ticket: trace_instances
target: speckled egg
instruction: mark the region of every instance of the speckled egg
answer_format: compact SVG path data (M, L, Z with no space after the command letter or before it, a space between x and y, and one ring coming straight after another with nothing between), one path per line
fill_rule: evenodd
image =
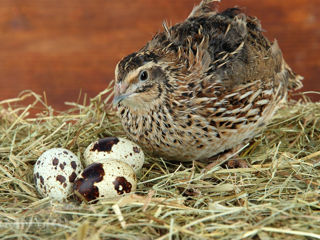
M142 167L144 162L144 154L141 148L135 143L128 140L124 138L112 137L108 137L99 140L90 144L86 149L84 153L84 164L87 166L95 162L107 162L111 159L116 159L124 162L128 164L133 168L135 172L139 171Z
M112 199L117 198L127 193L134 192L136 189L137 181L135 173L131 166L121 161L117 160L109 160L108 162L100 163L94 163L85 168L81 174L76 178L74 185L74 191L77 196L82 200L88 202L90 201L95 202L99 198L108 198Z
M52 148L43 153L38 159L34 167L34 178L37 191L44 197L48 196L53 199L61 201L67 198L72 192L73 187L73 183L77 176L83 169L80 161L77 156L70 151L66 149L62 148Z

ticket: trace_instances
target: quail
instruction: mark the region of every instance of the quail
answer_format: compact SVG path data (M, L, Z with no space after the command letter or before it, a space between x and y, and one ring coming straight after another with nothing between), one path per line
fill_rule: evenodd
M216 155L233 149L255 137L270 120L282 102L286 100L289 91L300 88L302 77L294 73L284 60L276 39L273 43L263 35L259 19L247 15L237 8L230 8L218 13L216 9L216 0L204 0L194 8L186 20L171 27L164 23L162 32L157 33L146 45L139 50L123 58L116 66L115 73L114 105L118 108L118 112L123 128L128 136L149 152L166 160L187 161L210 159Z

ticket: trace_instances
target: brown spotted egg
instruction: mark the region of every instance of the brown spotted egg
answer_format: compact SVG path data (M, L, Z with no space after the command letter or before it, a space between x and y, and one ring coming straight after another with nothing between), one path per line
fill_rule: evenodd
M110 160L110 161L101 163L97 162L90 165L86 168L83 171L76 179L74 185L74 191L77 196L82 200L86 202L92 201L95 202L99 198L108 198L112 199L117 198L127 193L133 192L136 190L137 182L136 176L131 166L121 161L115 160Z
M144 154L141 148L135 143L128 140L124 138L112 137L108 137L99 140L90 144L86 149L84 153L84 161L85 167L95 162L107 162L112 159L116 159L124 162L128 164L133 168L135 172L139 171L142 167L144 162Z
M60 201L66 199L72 192L73 183L77 176L83 169L80 161L77 156L70 151L66 149L62 148L52 148L43 153L38 159L34 167L34 178L37 191L44 197L49 197Z

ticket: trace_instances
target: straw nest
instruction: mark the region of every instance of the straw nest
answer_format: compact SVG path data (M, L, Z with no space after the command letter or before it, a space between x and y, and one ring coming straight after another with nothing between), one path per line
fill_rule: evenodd
M249 163L251 167L231 169L218 165L206 172L202 170L205 163L195 162L187 164L167 162L163 159L148 156L145 164L138 176L139 181L136 193L115 201L101 199L97 204L88 204L72 201L61 203L39 198L33 180L33 165L37 159L45 150L55 147L64 147L72 151L81 158L85 148L96 139L112 135L120 136L124 135L117 117L108 104L111 97L111 90L109 88L85 104L69 103L69 110L59 113L47 105L45 99L30 91L23 92L18 98L0 101L0 238L9 239L172 239L320 239L320 104L303 101L288 104L280 109L267 129L240 152L239 157Z

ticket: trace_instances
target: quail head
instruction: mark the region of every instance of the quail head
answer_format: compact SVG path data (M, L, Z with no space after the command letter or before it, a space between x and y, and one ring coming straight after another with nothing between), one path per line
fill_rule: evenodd
M301 77L295 74L284 60L280 49L276 41L271 42L263 36L259 19L245 15L239 8L231 8L221 12L216 11L211 1L205 0L194 8L186 20L171 27L164 24L163 32L158 33L144 47L122 59L118 64L115 71L115 88L114 103L117 107L123 127L129 137L148 151L167 160L187 161L208 159L229 149L234 148L256 136L273 116L280 103L286 100L288 91L301 87Z

